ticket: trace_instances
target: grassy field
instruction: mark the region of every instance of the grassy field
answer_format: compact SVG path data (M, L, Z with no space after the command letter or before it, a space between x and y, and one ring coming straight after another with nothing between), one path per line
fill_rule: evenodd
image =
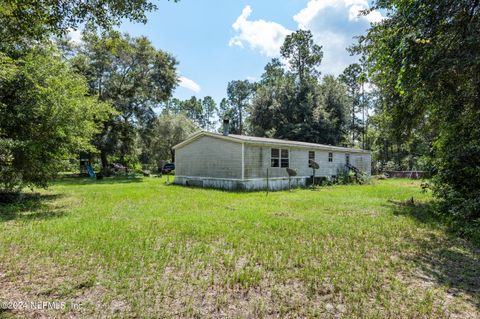
M480 314L480 251L478 246L450 235L430 218L430 194L422 193L418 182L403 180L374 181L365 186L340 186L270 193L233 193L168 185L160 178L91 180L67 178L21 204L0 206L0 302L67 302L64 310L0 309L0 317L191 317L239 317L404 318L478 318Z

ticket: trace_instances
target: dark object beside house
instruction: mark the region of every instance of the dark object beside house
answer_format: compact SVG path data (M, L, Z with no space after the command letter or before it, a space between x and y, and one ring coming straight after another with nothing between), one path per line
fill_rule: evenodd
M306 181L306 186L311 186L316 185L321 186L329 183L329 179L327 177L323 176L315 176L315 178L312 174L312 176L308 177Z
M163 173L161 174L168 174L175 170L175 164L171 163L169 163L165 164L162 168L161 172Z

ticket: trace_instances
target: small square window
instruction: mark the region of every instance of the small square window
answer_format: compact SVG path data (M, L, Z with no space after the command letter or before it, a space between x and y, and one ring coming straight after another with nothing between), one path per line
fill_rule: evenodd
M289 150L287 149L276 149L272 148L271 151L271 167L280 167L284 168L289 167Z
M331 153L328 153L328 162L333 162L333 153L329 152Z
M271 167L280 167L280 150L278 149L272 148L271 151Z

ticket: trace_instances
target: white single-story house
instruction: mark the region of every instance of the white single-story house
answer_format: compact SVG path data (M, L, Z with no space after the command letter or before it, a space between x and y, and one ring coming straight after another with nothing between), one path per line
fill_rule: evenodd
M290 182L292 186L306 186L307 182L313 175L312 160L318 164L319 168L315 170L315 176L331 178L336 175L339 169L345 168L347 163L370 176L371 172L371 155L369 151L358 149L294 141L248 136L228 134L228 130L222 134L201 131L196 133L183 142L175 146L175 184L234 190L260 190L264 189L277 190L289 188L289 176L286 168L297 170L297 175L291 178Z

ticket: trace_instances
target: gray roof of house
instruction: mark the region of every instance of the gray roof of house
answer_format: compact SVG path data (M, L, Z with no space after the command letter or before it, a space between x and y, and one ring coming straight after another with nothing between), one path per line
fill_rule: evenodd
M245 143L257 145L279 146L290 147L296 147L314 149L320 149L325 150L346 152L359 153L370 153L370 151L360 149L343 147L321 144L312 143L269 138L240 135L230 134L226 136L221 134L203 131L199 131L188 138L184 141L178 144L173 147L175 149L182 147L190 143L203 136L208 136L214 138L231 141L232 142Z

